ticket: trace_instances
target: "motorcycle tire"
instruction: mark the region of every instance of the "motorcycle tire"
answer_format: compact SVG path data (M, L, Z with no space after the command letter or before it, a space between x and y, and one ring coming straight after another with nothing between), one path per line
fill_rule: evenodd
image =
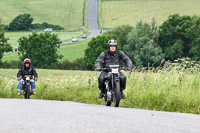
M118 107L120 102L120 83L119 82L115 82L115 93L113 95L113 99L114 107Z
M26 86L25 99L30 99L30 86L28 85Z

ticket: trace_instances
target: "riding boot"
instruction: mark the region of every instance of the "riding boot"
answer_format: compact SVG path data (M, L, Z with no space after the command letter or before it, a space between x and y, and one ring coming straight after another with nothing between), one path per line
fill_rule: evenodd
M22 95L22 94L19 90L18 95L18 96Z
M123 91L121 91L121 98L124 99L126 98L125 93L124 95Z

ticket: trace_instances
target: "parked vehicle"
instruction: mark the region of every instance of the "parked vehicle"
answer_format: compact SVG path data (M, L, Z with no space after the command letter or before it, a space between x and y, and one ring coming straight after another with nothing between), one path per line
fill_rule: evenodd
M82 38L87 38L87 35L85 33L83 36L82 34Z
M43 30L45 31L43 32L52 31L54 30L51 28L47 28Z
M72 38L72 42L76 42L79 41L77 38L73 37Z

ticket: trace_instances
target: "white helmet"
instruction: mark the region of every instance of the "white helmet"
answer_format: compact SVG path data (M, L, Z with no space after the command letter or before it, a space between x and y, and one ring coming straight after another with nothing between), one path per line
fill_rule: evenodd
M113 39L112 39L108 41L107 45L110 46L117 46L117 41Z

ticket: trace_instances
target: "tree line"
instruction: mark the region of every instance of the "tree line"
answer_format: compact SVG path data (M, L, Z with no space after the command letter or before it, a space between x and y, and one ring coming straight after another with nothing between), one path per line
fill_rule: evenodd
M98 55L103 51L107 49L106 45L106 41L110 39L116 39L118 42L118 49L122 49L131 59L133 62L134 66L139 67L143 67L152 66L156 67L162 65L161 62L170 60L171 61L175 60L175 59L184 57L188 57L195 61L200 61L200 17L196 16L186 16L188 15L180 16L179 14L175 14L169 16L167 20L160 26L157 26L155 21L153 20L151 24L146 23L142 22L138 22L134 27L129 25L123 25L116 28L115 29L93 39L88 43L88 47L85 51L85 63L88 69L94 69L94 62Z
M31 17L31 14L25 13L26 14L21 14L15 17L9 24L10 25L3 25L4 30L9 31L22 31L35 30L39 30L47 28L52 28L54 30L64 30L64 28L58 25L48 24L50 23L45 22L41 23L43 24L37 23L32 24L34 20L34 19L35 18Z
M180 16L179 14L175 14L169 16L167 20L160 26L157 26L155 21L153 20L151 24L143 22L138 22L135 26L125 25L120 26L112 30L102 34L92 39L88 44L88 46L85 50L85 54L83 58L78 59L73 62L67 61L59 62L58 60L63 57L56 52L59 47L57 43L59 39L56 35L48 32L39 34L35 32L27 37L23 37L19 39L19 53L20 59L22 62L24 58L31 58L33 61L33 65L38 68L47 68L81 70L94 70L94 63L99 54L108 48L107 45L108 40L113 39L117 40L118 44L117 48L122 50L130 57L133 62L134 66L139 67L144 67L151 66L156 67L162 65L161 63L169 60L172 61L176 59L184 57L188 57L195 61L200 61L200 17L196 16ZM0 30L0 59L2 58L3 52L9 50L10 48L6 38L4 37L4 33ZM11 62L15 65L21 63ZM8 65L8 62L3 63L7 65Z

